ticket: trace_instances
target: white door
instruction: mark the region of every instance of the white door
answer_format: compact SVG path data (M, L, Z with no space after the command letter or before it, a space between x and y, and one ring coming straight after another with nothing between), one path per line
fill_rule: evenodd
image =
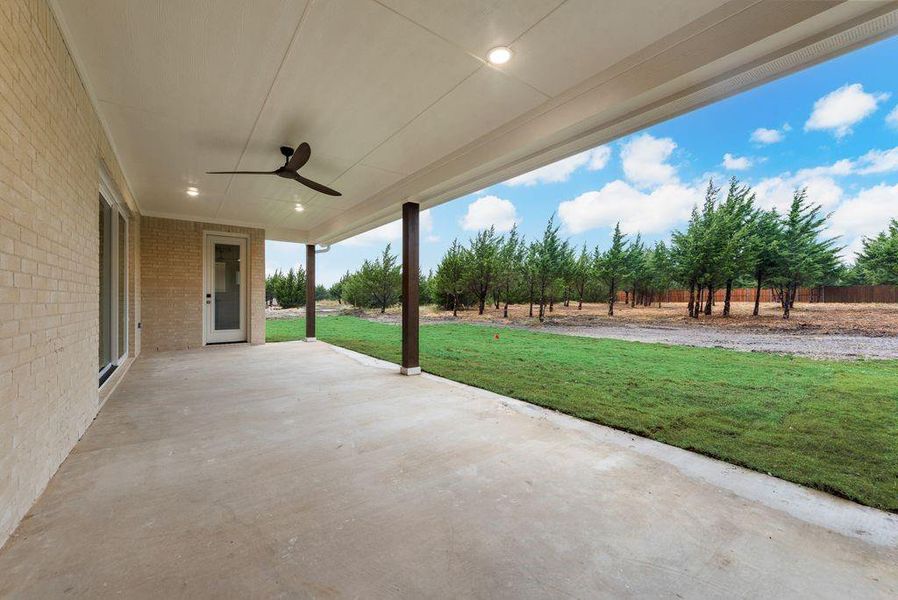
M246 340L245 294L246 284L246 239L226 236L208 235L206 239L205 258L205 290L204 307L205 337L206 343L240 342Z

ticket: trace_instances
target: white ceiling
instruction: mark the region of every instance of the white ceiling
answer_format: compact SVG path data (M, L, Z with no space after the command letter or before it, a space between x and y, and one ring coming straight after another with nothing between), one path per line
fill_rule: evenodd
M269 238L308 242L334 242L398 217L402 201L413 200L432 206L824 58L895 30L897 3L782 0L683 0L675 3L650 0L255 0L53 0L54 10L143 214L265 227ZM313 155L301 174L340 190L344 196L332 199L277 177L206 175L207 170L271 170L283 163L278 146L310 142ZM490 48L508 44L514 51L512 62L494 68L483 60ZM196 199L184 195L189 185L201 191ZM298 200L307 208L300 214L292 209Z

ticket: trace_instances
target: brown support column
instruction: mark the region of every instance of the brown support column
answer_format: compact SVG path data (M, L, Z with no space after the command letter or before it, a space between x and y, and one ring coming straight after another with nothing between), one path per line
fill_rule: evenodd
M402 229L403 233L402 246L402 353L401 374L406 375L415 375L420 374L419 357L419 207L417 203L408 202L402 205Z
M315 341L316 337L315 316L315 289L316 285L315 280L315 244L308 244L306 247L306 341L309 342Z

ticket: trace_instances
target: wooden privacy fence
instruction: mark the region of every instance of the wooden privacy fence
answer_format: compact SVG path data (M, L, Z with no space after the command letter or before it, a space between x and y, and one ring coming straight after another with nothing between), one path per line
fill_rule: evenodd
M823 286L818 288L821 302L844 303L898 303L898 285L855 285L853 286Z
M855 303L898 303L898 285L855 285L853 286L822 286L811 288L799 288L796 297L796 302ZM689 299L689 289L675 289L667 292L661 296L660 301L668 303L686 303ZM731 302L754 302L756 292L755 288L733 288L731 295ZM760 302L779 302L779 298L771 288L761 288ZM715 291L715 302L723 302L725 297L725 289ZM627 296L625 292L618 292L618 301L623 301ZM653 300L656 304L660 299L656 296Z

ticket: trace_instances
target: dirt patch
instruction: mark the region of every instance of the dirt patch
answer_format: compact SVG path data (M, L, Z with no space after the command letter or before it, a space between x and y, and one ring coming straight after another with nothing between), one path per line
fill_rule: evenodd
M362 312L346 305L342 305L336 302L330 301L321 301L316 304L316 315L345 314L356 314L362 316ZM305 317L305 307L285 308L275 306L266 308L265 314L267 319L292 319Z
M711 327L670 327L632 324L623 326L603 325L588 327L558 327L550 325L542 329L549 332L576 336L606 338L664 344L723 348L744 351L789 354L821 359L898 359L898 337L874 336L835 333L825 334L799 333L786 331L774 332L755 332L743 329L729 330Z
M664 304L660 307L633 307L617 304L614 317L607 316L607 305L585 303L581 311L573 304L567 308L560 304L547 314L544 323L530 317L528 305L509 306L509 318L504 318L502 308L489 307L482 316L475 310L458 311L458 317L432 306L421 306L421 323L458 323L491 324L578 336L704 347L718 347L738 350L791 354L817 358L853 359L857 358L898 359L898 304L802 304L795 307L789 320L784 320L779 305L771 303L762 304L759 317L752 316L753 303L732 303L731 316L725 319L720 313L723 306L714 306L714 314L693 319L686 315L686 305L682 303ZM331 301L317 303L316 313L323 316L340 314L356 316L374 321L395 324L400 322L400 307L389 308L385 313L361 310ZM305 316L305 308L268 308L265 317L272 319L291 319Z
M649 307L616 306L614 317L607 317L607 305L585 304L581 311L574 305L567 307L560 305L547 315L543 323L529 316L529 306L509 306L509 318L504 318L502 309L489 308L482 316L474 310L460 311L457 317L433 307L422 307L421 318L423 323L465 322L488 325L493 324L569 335L704 347L718 347L738 350L791 354L817 358L852 359L859 358L898 359L898 305L882 304L806 304L795 307L789 320L784 320L778 304L762 304L759 317L752 316L753 303L733 303L731 317L720 316L721 306L715 306L713 315L692 319L686 315L686 304L675 304ZM400 312L395 308L383 313L355 313L371 320L398 324Z
M753 303L732 303L730 318L721 316L722 305L714 306L714 314L693 319L687 316L685 303L674 303L648 307L633 307L617 304L614 317L607 316L607 304L584 304L581 311L573 304L568 307L557 305L552 312L547 312L543 326L562 327L593 327L635 325L657 327L704 328L770 333L812 334L816 335L839 334L869 336L898 336L898 304L806 304L796 305L789 320L782 319L782 311L778 304L772 303L761 304L759 317L752 316ZM488 308L483 315L478 315L476 310L459 311L458 317L453 317L451 311L438 310L433 307L422 307L421 316L423 322L457 321L539 326L538 319L529 317L529 305L515 305L509 307L509 319L504 319L502 309ZM399 308L391 308L384 314L368 312L367 318L389 322L398 320ZM534 307L535 315L539 307Z

